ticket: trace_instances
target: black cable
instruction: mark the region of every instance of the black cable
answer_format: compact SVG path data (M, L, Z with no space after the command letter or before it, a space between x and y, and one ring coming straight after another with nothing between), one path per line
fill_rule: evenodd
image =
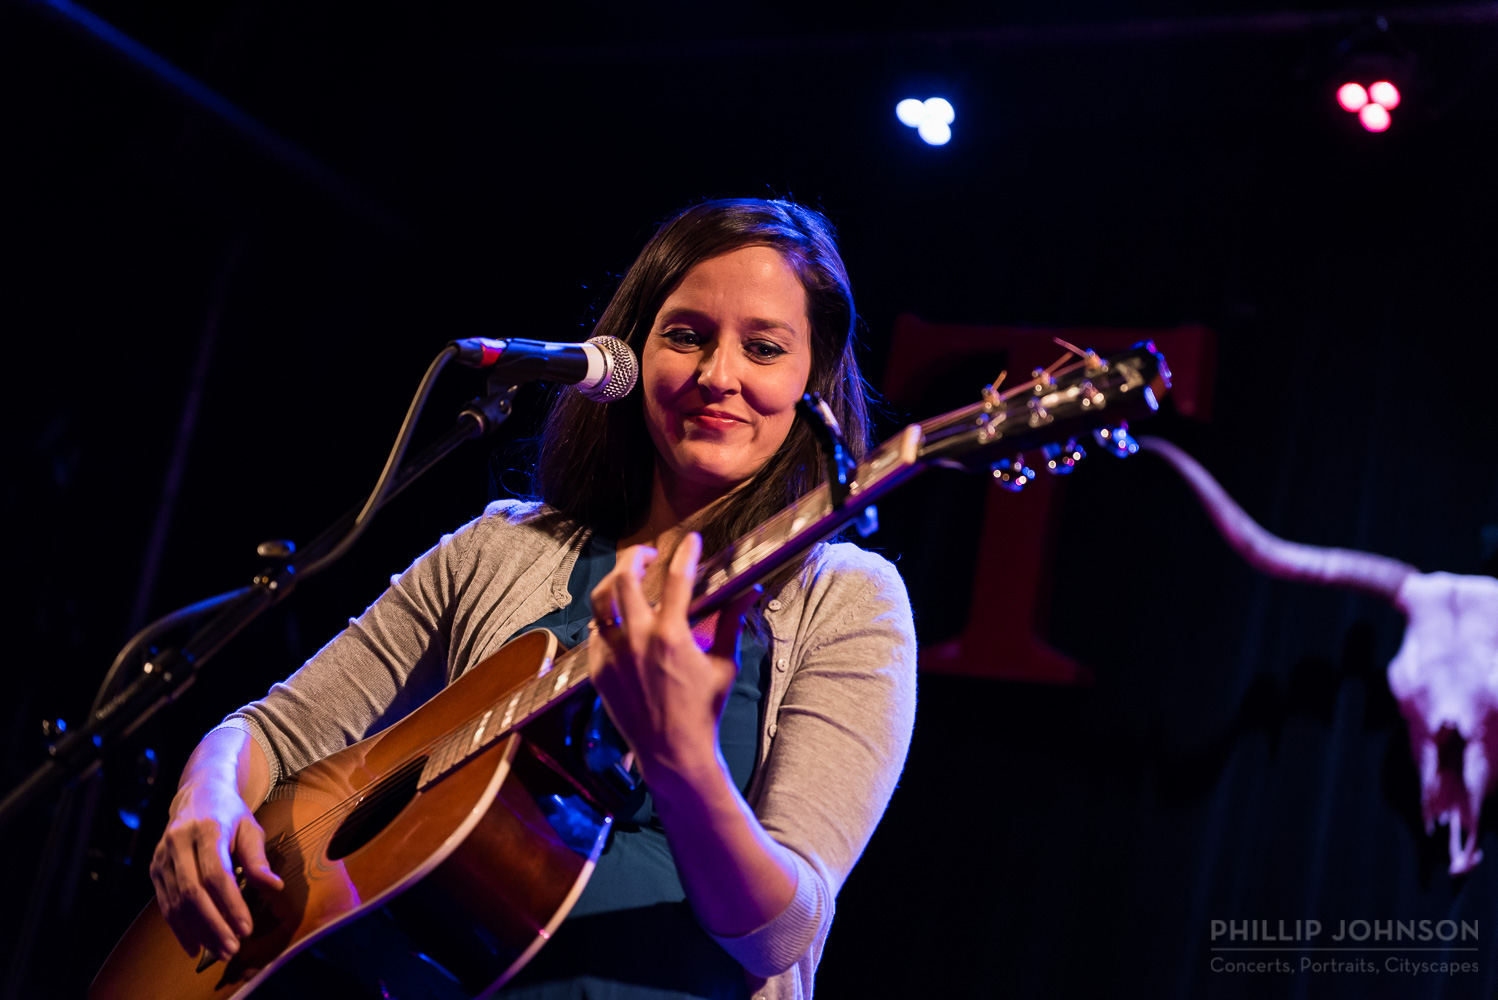
M297 576L302 580L312 576L343 555L367 529L375 513L385 500L411 440L420 414L441 371L458 353L458 347L450 344L433 359L409 407L397 437L373 490L356 516L353 524L335 546L306 565L296 567Z

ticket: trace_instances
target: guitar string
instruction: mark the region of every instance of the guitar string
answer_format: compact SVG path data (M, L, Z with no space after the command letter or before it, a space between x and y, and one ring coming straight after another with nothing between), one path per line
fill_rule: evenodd
M779 512L716 555L704 565L700 586L716 572L726 572L733 579L735 562L742 554L757 552L764 537L806 512L808 506L818 508L812 517L827 513L822 507L830 507L825 484L814 488L788 508ZM1058 341L1068 351L1041 372L1048 378L1065 377L1091 364L1086 352L1072 349L1071 345ZM987 399L919 423L923 432L951 425L975 415L993 404ZM1033 378L996 395L996 401L1001 405L1020 395L1033 391L1038 379ZM1062 368L1064 362L1075 354L1080 356L1077 361ZM698 600L709 596L705 592Z
M989 403L985 400L936 416L918 424L924 430L930 425L942 426L974 416L981 412ZM1033 391L1036 380L1033 378L997 394L998 403L1006 403L1017 396ZM1088 360L1084 357L1070 365L1048 373L1052 377L1064 377L1088 365Z
M479 710L454 728L413 753L408 762L425 753L428 760L454 749L455 745L468 738L464 731L487 711L494 711L508 700L518 704L520 699L535 696L541 680L555 673L555 669L546 674L533 677L486 709ZM283 842L300 846L305 837L336 821L340 823L364 802L374 805L395 792L399 786L392 773L380 781L378 788L360 798L357 792L333 807ZM1069 366L1059 367L1073 353L1068 347L1068 352L1042 372L1048 377L1065 376L1089 364L1085 356ZM749 538L758 541L768 530L795 513L794 507L771 519L750 533ZM1019 384L997 395L1000 402L1006 402L1018 395L1031 391L1036 382L1032 380ZM483 745L487 746L518 728L536 712L533 706L519 724L506 727ZM563 657L570 659L587 645L585 640L558 658L556 668L563 667ZM446 773L469 756L472 752L461 755L437 772L436 777ZM987 405L981 401L957 412L962 413L975 413ZM565 693L557 696L556 701L572 693L574 685L569 684Z
M461 723L411 754L401 766L405 766L426 753L428 761L445 753L470 737L465 733L486 711L493 712L512 700L518 705L521 699L534 701L543 680L558 674L566 661L581 655L587 644L587 638L559 656L552 670L543 675L534 676L487 707L476 711ZM362 805L372 808L397 791L401 784L393 771L380 779L375 790L364 789L350 795L289 836L277 842L287 849L306 846L314 840L321 842L330 828L335 829ZM561 692L546 696L542 706L530 705L520 721L502 729L483 744L487 746L521 727L532 718L571 694L581 686L587 674L579 673L576 681L569 682ZM465 752L438 771L434 778L446 773L472 755ZM787 511L753 531L750 537L761 535L777 521L795 511ZM306 870L299 866L296 870L296 881L300 881Z
M345 799L291 836L284 837L266 845L267 858L274 856L284 863L291 860L291 849L302 845L305 834L312 832L313 827L334 816L341 820L356 810L365 802L376 802L384 796L372 796L362 800L351 798ZM283 888L291 888L304 883L307 878L306 862L312 860L303 856L303 862L291 871L281 875ZM419 764L420 758L409 760L380 779L380 785L399 784L401 778L409 775L412 769Z
M276 842L287 847L302 847L314 841L321 842L325 833L333 832L359 807L364 806L372 810L402 787L399 778L418 764L424 769L431 758L452 747L458 740L459 733L468 726L466 722L453 730L445 733L416 751L396 768L379 779L373 790L361 789L331 807L291 835ZM442 770L439 774L445 774L451 767ZM499 734L496 740L508 733Z
M534 676L485 709L476 712L460 724L416 751L392 771L380 779L375 790L364 794L353 793L290 836L277 841L276 853L284 859L286 855L282 847L305 846L314 833L321 839L321 831L335 822L339 824L361 806L367 804L371 809L396 792L401 786L400 777L419 761L424 769L431 759L453 749L458 744L470 738L463 732L486 711L492 712L509 699L518 705L522 698L532 697L539 689L541 680L552 675L563 663L563 658L570 659L587 645L586 639L560 656L552 671ZM582 683L566 684L565 690L548 697L543 707L530 706L521 722L503 728L479 747L456 758L433 775L433 780L448 773L478 750L489 746L518 729L532 718L573 693ZM1069 366L1057 368L1073 353L1069 352L1042 373L1049 377L1066 376L1087 365L1086 356ZM1001 403L1032 390L1038 382L1031 379L997 395ZM750 537L760 536L794 510L788 509L750 533ZM959 410L964 416L977 413L987 404L980 402ZM306 867L299 867L294 874L282 878L299 882L306 877ZM939 419L951 419L955 413L924 422L921 426Z
M319 842L326 828L335 823L340 825L356 808L367 803L371 808L396 792L401 783L395 777L420 759L423 768L431 759L471 738L463 734L474 721L482 717L485 711L493 712L508 701L514 700L518 706L521 697L532 696L540 690L540 682L557 674L565 659L569 660L587 645L585 639L558 657L553 669L544 674L535 675L484 710L477 711L462 723L415 751L399 765L380 779L373 791L361 790L350 795L289 836L277 841L277 845L304 846L315 833ZM481 745L486 748L516 730L578 689L587 674L579 674L577 681L566 684L562 691L553 693L539 706L532 704L520 720L498 731ZM457 757L433 775L434 779L449 772L481 747Z

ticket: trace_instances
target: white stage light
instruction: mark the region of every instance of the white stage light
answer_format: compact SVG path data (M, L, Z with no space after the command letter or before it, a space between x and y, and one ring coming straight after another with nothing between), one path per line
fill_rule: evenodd
M918 133L925 142L931 145L944 145L952 138L951 128L947 123L928 119L922 122L918 129Z
M925 120L937 122L943 125L950 125L955 119L955 112L953 106L946 99L939 97L932 97L923 102Z
M925 113L924 101L913 98L908 98L898 103L895 110L896 115L900 122L909 127L918 128L923 120Z
M951 124L955 119L955 111L952 104L945 98L933 97L923 101L915 98L906 98L896 105L896 115L903 125L917 129L922 140L931 145L943 145L950 141L952 135Z

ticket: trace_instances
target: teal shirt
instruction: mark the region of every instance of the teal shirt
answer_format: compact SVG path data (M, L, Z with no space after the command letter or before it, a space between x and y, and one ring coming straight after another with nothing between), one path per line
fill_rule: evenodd
M505 997L529 1000L657 1000L706 997L747 998L743 969L701 929L687 901L665 835L648 796L633 816L619 818L586 888L554 938L503 992ZM767 649L746 633L741 642L739 674L726 704L720 728L720 747L736 786L746 792L755 766L761 706L768 674ZM615 565L615 542L593 535L585 545L567 582L572 603L539 619L529 627L549 629L569 648L584 639L591 616L590 593Z

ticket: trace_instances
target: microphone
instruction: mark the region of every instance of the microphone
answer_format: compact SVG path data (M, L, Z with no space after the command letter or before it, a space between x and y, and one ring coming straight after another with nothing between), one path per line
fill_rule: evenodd
M634 352L621 340L608 336L598 336L582 343L557 343L516 338L503 339L469 338L454 340L460 363L479 368L499 367L523 380L543 380L576 386L587 399L605 403L624 398L636 385L639 368Z

